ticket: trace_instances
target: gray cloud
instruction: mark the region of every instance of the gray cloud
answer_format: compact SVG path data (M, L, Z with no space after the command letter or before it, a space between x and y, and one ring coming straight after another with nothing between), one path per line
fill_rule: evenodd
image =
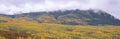
M83 9L84 10L92 8L93 9L100 9L109 13L110 14L111 14L117 18L120 18L119 13L120 15L119 11L120 13L120 0L0 0L0 13L5 14L12 14L22 12L27 12L42 11L50 11L62 9L62 10L71 9Z

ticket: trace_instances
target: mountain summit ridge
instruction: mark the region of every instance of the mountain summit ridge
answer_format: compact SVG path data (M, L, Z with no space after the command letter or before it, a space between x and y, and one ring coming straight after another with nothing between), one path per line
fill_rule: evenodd
M12 18L22 18L28 20L30 19L36 21L39 23L48 23L63 24L78 25L120 25L120 20L109 14L103 11L99 10L81 10L78 9L74 10L68 10L62 11L60 10L56 11L42 12L32 12L19 14L11 15L7 15L1 14L0 16L4 16ZM28 17L29 19L27 19Z

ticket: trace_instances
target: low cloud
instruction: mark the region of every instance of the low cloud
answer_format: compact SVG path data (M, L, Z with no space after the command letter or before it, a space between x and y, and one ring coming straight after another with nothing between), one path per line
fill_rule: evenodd
M5 14L17 14L23 12L28 12L43 11L50 11L59 10L60 8L60 10L75 9L84 9L82 10L91 9L100 9L109 13L110 14L114 15L115 17L120 18L119 13L120 15L119 11L120 13L120 1L118 0L23 0L25 1L21 0L0 0L0 13Z

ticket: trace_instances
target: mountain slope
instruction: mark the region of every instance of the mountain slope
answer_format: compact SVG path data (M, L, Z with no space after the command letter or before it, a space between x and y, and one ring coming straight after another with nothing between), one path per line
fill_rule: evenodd
M12 18L17 18L15 19L21 18L27 20L33 20L38 22L39 23L48 23L63 24L78 25L120 25L120 20L117 19L111 15L105 12L98 10L81 10L75 9L77 10L70 10L60 11L62 10L57 11L43 12L33 12L21 14L13 15L0 15L1 16L6 16Z

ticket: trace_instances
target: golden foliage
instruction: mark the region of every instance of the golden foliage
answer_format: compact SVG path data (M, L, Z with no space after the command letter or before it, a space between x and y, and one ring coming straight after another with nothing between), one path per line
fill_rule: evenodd
M9 20L6 20L9 22L1 23L0 24L0 30L3 30L2 33L3 31L4 33L5 34L1 33L0 34L0 39L7 39L8 34L6 31L5 33L4 30L8 31L9 31L9 33L10 35L10 31L11 32L15 31L16 32L12 33L11 34L12 36L10 37L14 37L20 39L114 39L112 38L116 39L120 39L120 26L112 26L108 25L104 26L96 26L84 25L80 26L82 25L68 25L56 24L42 23L38 23L34 21L28 21L20 19L13 19ZM28 38L21 37L20 34L21 32L22 34L27 36ZM14 33L17 32L16 35L18 32L18 37L13 36L14 35L16 34ZM27 33L31 35L24 34L22 33ZM5 20L3 18L0 19Z

